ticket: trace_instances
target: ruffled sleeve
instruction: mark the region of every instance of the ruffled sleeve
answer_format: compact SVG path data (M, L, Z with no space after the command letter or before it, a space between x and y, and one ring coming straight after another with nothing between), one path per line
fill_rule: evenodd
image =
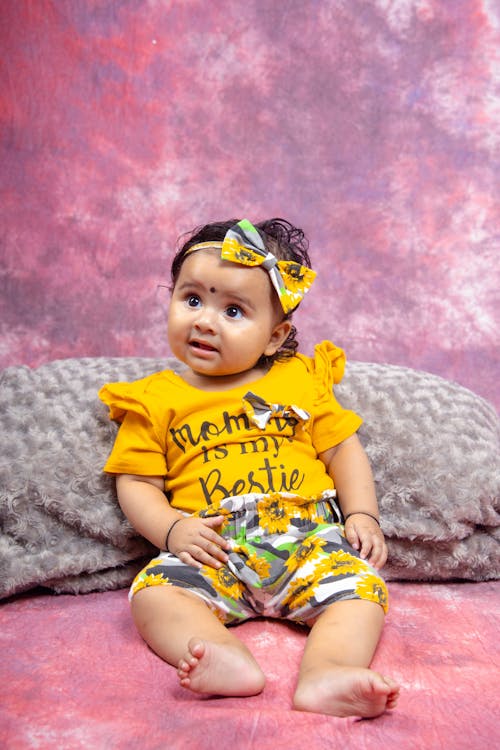
M167 472L165 440L159 427L157 401L149 392L150 377L130 383L124 382L108 383L99 390L99 398L108 406L110 418L121 423L112 451L104 467L104 472L116 474L126 473L147 476L164 476Z
M324 341L315 347L314 356L312 360L312 367L314 387L314 409L313 440L316 450L320 453L340 443L356 432L362 423L362 419L354 412L343 408L337 400L333 392L333 387L342 380L346 361L344 351L329 341Z
M331 391L334 384L338 383L341 381L344 374L346 359L344 351L329 341L324 341L315 347L314 356L314 362L315 382L317 393L323 394L325 390Z
M144 416L148 416L148 410L146 406L143 402L145 393L147 389L148 378L133 382L117 382L105 384L100 390L98 394L100 399L109 407L109 413L110 419L121 422L127 412L133 411Z

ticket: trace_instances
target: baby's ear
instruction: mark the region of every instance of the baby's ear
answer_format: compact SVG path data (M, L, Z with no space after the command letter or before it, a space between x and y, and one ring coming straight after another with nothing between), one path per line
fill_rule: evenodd
M281 321L274 327L267 347L264 353L267 356L271 356L275 354L286 340L292 328L292 324L290 320L286 319Z

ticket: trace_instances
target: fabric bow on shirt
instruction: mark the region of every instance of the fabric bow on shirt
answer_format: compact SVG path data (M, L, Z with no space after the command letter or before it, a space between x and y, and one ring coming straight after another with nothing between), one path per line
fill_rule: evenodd
M299 420L305 422L310 418L310 414L306 411L297 406L293 405L269 404L259 396L249 391L243 398L243 404L245 412L250 419L259 429L264 430L272 417L281 417L285 418L293 416Z

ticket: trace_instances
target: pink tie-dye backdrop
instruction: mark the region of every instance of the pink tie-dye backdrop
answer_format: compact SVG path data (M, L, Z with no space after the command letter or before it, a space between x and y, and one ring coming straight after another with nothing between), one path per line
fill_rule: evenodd
M282 215L306 229L319 279L296 317L305 351L321 338L333 338L352 359L395 363L428 370L459 382L500 405L496 387L498 369L499 95L499 5L493 0L259 0L207 2L203 0L19 0L1 3L1 172L0 365L40 363L60 357L107 355L168 355L165 326L169 261L179 234L210 220L245 216L253 220Z

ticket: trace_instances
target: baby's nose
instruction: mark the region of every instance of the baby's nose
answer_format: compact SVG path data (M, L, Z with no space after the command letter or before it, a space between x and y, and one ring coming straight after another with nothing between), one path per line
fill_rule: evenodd
M216 326L216 313L213 309L208 306L204 306L199 312L198 316L196 318L195 325L201 330L214 330Z

